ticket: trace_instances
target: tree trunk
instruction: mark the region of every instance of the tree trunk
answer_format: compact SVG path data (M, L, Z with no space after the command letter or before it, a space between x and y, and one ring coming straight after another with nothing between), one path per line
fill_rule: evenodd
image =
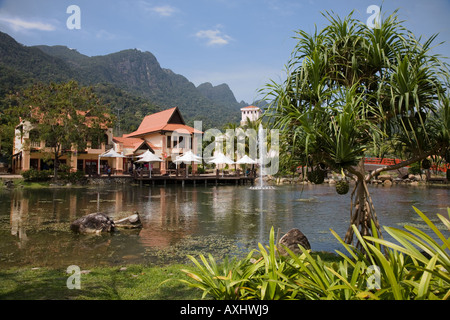
M378 221L373 203L367 186L367 182L365 179L364 159L362 159L356 168L349 170L352 173L357 177L355 188L351 194L350 225L345 236L345 242L352 245L354 233L352 225L356 226L362 236L373 236L372 231L372 221L374 222L379 237L381 238L381 229ZM363 249L359 241L356 246L361 250Z
M422 160L436 152L433 150L428 152L419 154L414 157L396 164L383 166L380 167L366 175L364 165L364 158L360 160L356 168L352 167L348 168L349 172L356 176L357 180L355 188L352 193L351 198L351 205L350 214L351 218L349 228L345 236L345 242L352 245L354 233L352 225L355 225L358 229L362 236L371 235L373 237L371 223L373 221L376 227L378 237L382 238L381 229L376 214L373 203L368 190L367 183L378 174L384 171L396 170L411 164ZM362 245L358 242L357 247L362 250ZM356 198L354 203L355 192L356 194Z
M53 180L56 181L57 181L57 175L59 167L59 157L60 145L58 145L54 147L54 175Z
M54 155L54 175L53 180L56 181L57 181L57 175L59 164L58 155L56 152Z

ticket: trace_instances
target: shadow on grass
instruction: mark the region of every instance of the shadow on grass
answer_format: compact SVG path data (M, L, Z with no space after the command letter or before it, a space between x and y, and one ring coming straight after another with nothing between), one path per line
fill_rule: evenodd
M180 266L157 267L130 266L122 269L116 267L102 268L96 268L86 273L82 274L80 279L81 289L68 289L67 280L70 275L63 270L47 269L12 269L0 272L0 300L193 300L201 298L201 291L191 288L177 281L169 281L160 286L161 282L168 279L178 279L183 277Z

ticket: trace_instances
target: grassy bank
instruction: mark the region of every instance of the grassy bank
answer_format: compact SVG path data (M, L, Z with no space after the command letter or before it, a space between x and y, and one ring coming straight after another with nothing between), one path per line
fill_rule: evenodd
M196 300L201 299L202 291L175 280L180 279L188 280L189 279L182 269L193 269L193 264L174 264L161 266L151 265L136 265L96 267L81 271L80 281L81 289L69 289L66 282L71 275L64 269L23 267L0 270L0 300L51 300L55 299L62 300ZM335 254L322 252L313 254L321 257L325 261L330 264L341 259ZM169 278L175 281L169 281L159 285Z
M167 300L198 299L202 296L200 291L186 286L177 281L169 281L160 287L160 283L168 279L176 279L187 278L180 270L188 266L180 265L173 265L161 267L153 266L132 265L125 267L97 267L87 270L82 270L80 278L81 289L69 289L66 284L70 274L64 269L36 268L16 268L0 271L0 300L51 300L55 299L62 300L90 300L94 299L103 300Z

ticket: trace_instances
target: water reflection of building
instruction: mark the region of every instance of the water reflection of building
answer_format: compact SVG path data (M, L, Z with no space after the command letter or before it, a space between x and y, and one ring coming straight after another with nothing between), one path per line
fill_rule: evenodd
M173 189L159 188L159 193L152 192L148 197L149 200L143 213L143 228L140 233L141 242L146 246L160 248L165 248L177 244L185 238L195 233L198 229L198 191L194 188L190 193L180 188Z
M29 206L29 202L28 198L23 196L22 192L16 192L12 195L11 204L11 210L10 219L11 231L11 235L19 237L19 247L22 247L27 242L28 238L26 232L26 223L28 216Z

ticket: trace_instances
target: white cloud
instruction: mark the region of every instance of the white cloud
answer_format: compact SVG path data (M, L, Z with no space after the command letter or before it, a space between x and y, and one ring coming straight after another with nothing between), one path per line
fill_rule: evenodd
M163 17L169 17L176 13L178 10L177 8L169 5L152 6L152 5L145 1L140 1L140 5L143 10L149 12L155 13L160 16Z
M177 10L177 9L169 5L164 5L166 6L158 6L150 8L150 10L156 13L161 16L166 17L172 16Z
M216 29L214 30L201 30L196 33L195 36L200 39L206 39L207 41L207 45L210 46L220 46L228 44L232 39L231 37L227 35L222 33L220 30Z
M0 16L0 21L7 23L14 31L31 30L48 31L52 31L56 29L54 25L37 21L28 21L21 19L23 18L15 17L13 18Z

